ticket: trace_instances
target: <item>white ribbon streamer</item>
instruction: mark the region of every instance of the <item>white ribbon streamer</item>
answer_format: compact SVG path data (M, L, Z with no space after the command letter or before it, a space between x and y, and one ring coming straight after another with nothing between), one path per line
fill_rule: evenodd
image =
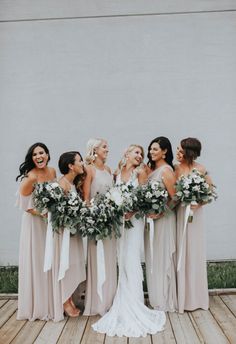
M150 251L151 267L150 271L152 275L153 269L153 248L154 232L154 222L152 218L147 218L147 223L149 226L149 239Z
M186 206L184 221L184 227L183 234L181 242L179 257L177 267L177 271L179 271L181 267L182 257L183 253L183 249L186 233L187 225L189 216L191 213L191 206L190 204Z
M104 252L104 245L102 240L98 240L97 243L97 292L99 296L101 301L103 300L103 292L102 288L104 283L106 279L105 263Z
M52 268L53 252L53 233L51 221L51 212L48 212L48 222L46 236L45 252L44 261L44 272L46 272Z
M64 228L62 240L61 251L60 260L60 264L58 277L58 281L59 281L64 278L65 274L69 267L69 258L70 240L70 230L66 228Z

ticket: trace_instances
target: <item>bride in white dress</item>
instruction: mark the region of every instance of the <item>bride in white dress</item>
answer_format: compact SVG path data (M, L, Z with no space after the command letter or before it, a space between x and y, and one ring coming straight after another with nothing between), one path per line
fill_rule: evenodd
M154 334L164 329L166 318L164 311L152 310L145 306L142 283L143 279L143 275L141 263L141 258L143 249L144 223L143 219L138 220L131 214L127 214L126 219L131 218L133 227L129 229L121 228L122 236L118 241L118 253L119 275L118 285L115 297L111 308L99 321L92 325L94 330L101 333L105 333L109 336L145 337L148 334ZM147 178L145 169L140 167L144 157L144 152L142 147L138 145L131 145L127 150L120 164L116 177L116 184L123 182L136 186L145 182Z

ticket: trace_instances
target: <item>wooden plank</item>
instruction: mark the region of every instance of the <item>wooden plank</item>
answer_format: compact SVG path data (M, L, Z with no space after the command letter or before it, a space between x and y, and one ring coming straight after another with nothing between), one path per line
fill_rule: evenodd
M236 318L236 295L223 295L221 296L220 296L223 301L231 311L234 315Z
M221 329L212 315L209 311L199 310L195 310L197 311L191 312L191 314L194 319L195 323L196 323L201 334L206 344L214 344L218 343L223 344L229 344L229 342L225 336L224 335Z
M7 344L11 343L11 342L17 334L25 324L26 322L26 320L16 320L16 311L5 324L1 327L0 332L0 344Z
M112 337L106 336L105 341L105 343L103 344L127 344L128 342L128 338L123 336L124 337L116 337L118 336Z
M0 300L0 308L5 304L6 304L8 300Z
M46 323L46 322L41 320L37 320L35 321L27 321L26 325L24 326L11 343L12 344L20 344L24 343L25 344L30 344L34 343L35 340Z
M236 319L229 309L228 308L224 303L219 296L212 296L214 297L210 297L210 310L216 320L231 343L236 343Z
M166 314L166 319L165 330L154 335L152 335L152 343L155 344L175 344L176 342L175 338L174 333L171 326L169 316L167 312Z
M56 344L65 325L68 318L65 318L65 319L59 322L48 321L45 325L42 330L39 334L37 338L34 342L34 344Z
M197 344L201 343L201 341L198 336L187 313L185 312L184 314L174 313L169 313L170 320L175 336L177 343L185 344L189 344L189 343L193 344Z
M82 344L103 344L104 342L105 336L106 335L95 332L92 328L91 325L100 319L100 316L93 316L89 317L85 330L81 343Z
M70 343L71 344L76 344L80 343L88 320L88 317L84 316L81 316L77 318L69 318L63 330L57 343L58 344Z
M14 293L13 294L5 293L1 293L0 296L0 300L10 300L8 299L14 300L12 299L17 300L18 298L18 294Z
M204 344L205 343L204 338L203 338L199 329L196 322L195 321L193 317L192 312L188 312L188 315L191 321L196 333L197 333L197 334L199 338L200 342Z
M13 300L9 300L8 302L3 305L0 309L0 327L11 317L16 310L17 308L17 301Z
M136 338L130 337L128 343L131 344L151 344L151 336L149 335L145 336L147 337L142 337Z

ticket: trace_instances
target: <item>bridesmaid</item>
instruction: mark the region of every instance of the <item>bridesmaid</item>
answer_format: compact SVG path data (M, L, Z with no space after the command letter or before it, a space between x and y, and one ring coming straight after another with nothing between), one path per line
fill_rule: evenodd
M102 297L101 299L98 293L97 268L97 243L93 240L88 240L87 269L87 274L86 291L84 315L94 315L98 314L103 315L111 307L116 290L117 284L116 250L116 242L115 238L110 239L108 238L103 240L105 267L105 281L102 287ZM105 165L108 153L108 143L103 139L89 139L87 146L87 153L86 160L87 164L86 169L87 174L83 186L84 199L88 202L98 193L105 193L108 188L112 186L112 178L110 168Z
M196 206L192 206L194 212L193 223L187 223L186 234L183 238L184 226L185 207L179 205L177 211L177 261L180 266L177 272L178 296L178 304L179 312L182 313L186 310L191 311L200 308L207 310L209 306L208 288L206 264L206 253L203 220L203 210L200 204ZM182 175L187 175L192 172L193 169L197 169L200 173L205 174L206 170L204 166L196 162L195 159L200 156L201 148L201 142L195 138L188 138L182 140L177 150L176 158L179 163L175 168L177 180ZM206 176L208 184L212 184L210 177ZM182 254L179 253L182 247Z
M146 271L149 300L150 304L154 309L173 312L177 310L176 279L176 221L176 217L174 211L170 209L163 215L149 215L154 221L154 233L153 242L150 241L150 231L145 230L145 249ZM163 183L169 195L170 201L175 193L175 177L172 164L173 156L171 144L167 137L157 137L150 142L148 149L148 165L150 169L150 173L148 177L149 181L159 181ZM151 250L150 245L153 245L153 257L151 257Z
M32 193L34 188L34 184L43 182L52 181L57 177L54 169L47 166L50 159L49 151L45 144L41 143L35 143L29 148L24 161L20 166L20 173L15 180L21 179L17 203L20 208L24 210L21 230L19 252L19 276L18 299L18 307L17 320L27 319L32 321L37 319L46 320L53 319L54 315L53 308L52 281L52 276L51 272L43 272L45 242L47 225L42 216L34 209L34 205L32 199Z
M61 321L64 317L62 312L71 317L76 317L80 314L80 310L76 308L72 300L72 296L79 284L86 279L84 254L82 238L80 236L76 235L70 237L69 256L69 268L64 272L64 277L59 280L59 270L61 253L63 237L63 233L54 233L54 248L53 273L53 293L55 316L54 321ZM59 184L66 194L72 191L76 192L77 180L79 176L81 177L84 173L82 157L78 151L71 151L65 153L60 156L58 165L62 176L59 181Z

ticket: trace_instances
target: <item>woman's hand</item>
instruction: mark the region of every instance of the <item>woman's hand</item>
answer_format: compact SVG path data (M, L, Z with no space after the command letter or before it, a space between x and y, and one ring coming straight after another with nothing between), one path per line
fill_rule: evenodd
M189 207L193 210L196 210L200 208L202 205L203 204L198 204L200 203L192 205Z
M133 212L129 212L125 214L125 220L128 220L126 221L130 220L135 213Z
M150 214L146 217L149 218L150 218L154 220L158 219L164 216L164 213L159 213L161 214Z

